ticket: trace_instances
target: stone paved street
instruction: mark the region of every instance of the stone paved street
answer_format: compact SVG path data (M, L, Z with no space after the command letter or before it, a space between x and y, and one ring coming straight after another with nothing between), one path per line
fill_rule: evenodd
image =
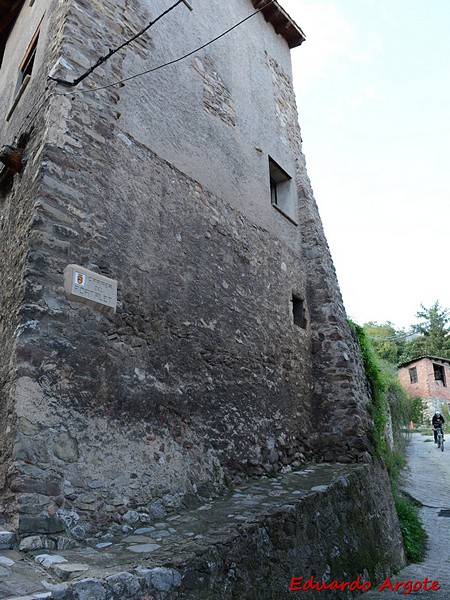
M435 600L448 600L450 596L450 464L450 435L447 434L449 444L443 453L437 449L430 436L425 436L415 433L412 437L408 450L408 460L409 470L404 482L404 489L424 505L420 512L423 523L429 535L428 549L425 561L419 564L412 564L403 569L395 576L391 578L391 582L400 581L423 581L426 576L430 580L438 580L441 589L437 591L422 591L412 592L407 595L399 591L395 592L387 590L377 591L372 590L362 595L363 600L389 600L407 597ZM448 514L443 517L441 511L448 510Z
M179 573L174 569L159 568L157 564L167 564L168 557L175 551L181 555L199 551L212 525L218 534L223 535L223 526L229 523L250 523L263 511L269 511L281 504L315 493L327 492L331 481L341 478L354 468L334 465L316 465L275 479L265 478L235 490L231 496L167 518L163 521L145 525L135 524L118 539L100 537L84 548L55 551L46 550L23 552L6 548L9 542L0 535L0 544L6 549L0 550L0 598L13 600L66 598L70 588L74 590L74 597L89 600L104 597L104 585L124 590L124 597L132 597L133 590L144 577L151 589L167 590L179 584ZM390 579L391 583L402 581L422 581L427 577L430 583L437 579L441 588L437 591L418 591L405 594L402 589L395 591L374 589L360 596L365 600L397 600L405 596L441 600L450 598L450 475L450 437L448 452L439 452L430 437L413 434L408 450L408 467L403 484L405 490L422 503L421 517L430 537L426 558L423 563L409 565ZM329 598L326 592L304 593L303 597ZM344 594L339 600L350 597Z

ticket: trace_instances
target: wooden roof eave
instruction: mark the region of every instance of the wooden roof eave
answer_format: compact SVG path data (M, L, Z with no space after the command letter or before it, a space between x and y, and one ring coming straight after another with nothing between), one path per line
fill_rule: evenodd
M254 8L261 9L266 21L272 24L277 34L282 35L286 40L290 49L299 46L306 38L304 33L283 8L275 1L271 2L271 0L252 0Z

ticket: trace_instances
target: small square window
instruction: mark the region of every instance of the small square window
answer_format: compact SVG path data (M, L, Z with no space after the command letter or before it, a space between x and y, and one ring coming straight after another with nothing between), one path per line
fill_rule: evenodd
M306 330L307 323L305 305L305 301L297 296L293 295L292 298L292 302L293 318L294 324Z
M269 156L269 168L270 196L272 205L275 208L295 224L294 215L295 217L295 207L292 178L274 161Z

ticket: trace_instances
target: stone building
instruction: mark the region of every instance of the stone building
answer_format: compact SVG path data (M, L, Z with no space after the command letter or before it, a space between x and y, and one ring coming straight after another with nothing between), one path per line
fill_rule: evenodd
M277 3L266 0L181 1L173 8L164 0L76 0L0 1L0 136L3 166L0 176L0 204L2 265L0 471L1 515L24 535L36 530L56 531L75 514L87 527L107 525L132 507L155 516L221 492L233 478L262 475L313 459L346 462L369 460L370 397L355 339L348 325L333 266L305 166L291 75L290 50L303 42L303 33Z
M428 416L432 416L436 410L441 410L443 405L450 406L450 360L448 359L430 356L424 356L410 360L399 365L398 370L398 374L401 385L411 397L421 397L426 404Z

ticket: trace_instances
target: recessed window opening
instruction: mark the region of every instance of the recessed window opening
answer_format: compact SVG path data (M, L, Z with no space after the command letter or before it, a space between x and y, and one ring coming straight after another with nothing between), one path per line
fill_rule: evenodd
M415 367L409 369L410 383L413 384L418 382L417 368Z
M292 178L274 161L269 157L270 196L272 205L286 216L292 220L294 215L294 202Z
M442 365L434 364L433 363L434 377L434 378L437 384L438 385L446 387L446 383L445 376L444 368Z
M36 31L19 66L19 74L16 87L14 101L6 117L7 122L9 120L25 90L30 80L35 61L40 28L40 25Z
M28 47L24 57L19 67L19 77L17 87L20 88L26 78L31 76L34 65L40 28L38 28L31 41Z
M292 295L292 302L293 316L294 324L306 330L307 323L305 305L305 301L298 296Z

